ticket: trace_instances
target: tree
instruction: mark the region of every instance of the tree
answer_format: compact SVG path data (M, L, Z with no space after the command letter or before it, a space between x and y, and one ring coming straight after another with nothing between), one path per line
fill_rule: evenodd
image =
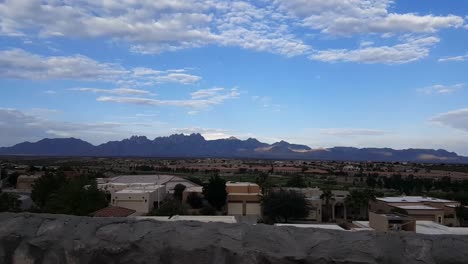
M203 200L200 196L199 194L191 192L187 197L187 198L186 202L191 206L191 208L195 209L199 209L203 207Z
M220 175L213 175L209 180L208 184L204 187L203 188L203 193L208 202L214 207L218 210L222 210L220 209L225 205L227 196L226 187L226 181L223 179L218 176Z
M175 184L174 191L174 198L178 200L178 201L182 201L183 195L183 193L186 188L186 186L182 184L177 184L176 186Z
M288 187L305 188L307 187L307 183L306 182L302 176L293 176L295 177L291 177L286 183L287 188Z
M159 208L155 208L147 215L152 216L168 216L170 217L174 215L186 215L187 213L187 208L184 204L179 201L175 199L168 199L163 202Z
M306 217L309 213L310 207L303 194L301 193L290 190L282 190L272 192L267 196L263 198L262 204L263 214L270 219L275 222L286 222L293 218L302 218Z
M8 174L6 169L5 168L1 168L0 171L0 179L2 179L2 180L6 178L7 178Z
M16 188L17 180L20 175L18 172L14 172L7 178L7 182L8 182L10 186L12 186Z
M84 179L75 179L70 181L66 181L58 190L50 195L42 208L43 211L51 213L55 213L76 215L85 216L105 207L109 204L108 203L105 192L98 189L97 184L95 180L90 182Z
M202 215L215 215L216 213L216 209L209 205L208 205L201 208L200 213Z
M268 174L263 172L258 176L256 178L256 183L260 186L262 193L263 197L264 196L268 195L270 191L272 186L271 181Z
M459 222L460 226L465 226L465 222L468 218L468 208L462 205L460 205L455 208L456 216Z
M32 199L38 207L42 208L45 204L49 197L62 187L65 182L65 179L63 175L58 175L47 173L45 175L37 179L32 186L32 190L31 197Z
M331 215L331 206L330 202L336 201L335 200L334 195L332 191L328 189L324 189L322 192L321 196L320 194L320 198L324 203L325 201L325 210L323 210L324 214L325 218L324 216L325 222L326 222L330 221Z
M358 215L354 212L358 211L360 216L362 211L364 211L365 218L369 217L368 216L368 211L369 201L375 201L378 194L378 193L373 190L369 189L366 189L362 190L354 190L350 191L350 194L346 197L345 202L347 208L349 213L353 218L353 219Z
M16 212L20 211L21 202L16 194L5 193L0 191L0 212L8 212L6 211L12 212Z
M203 185L203 181L199 178L192 176L190 176L186 178L188 180L196 184L201 186Z

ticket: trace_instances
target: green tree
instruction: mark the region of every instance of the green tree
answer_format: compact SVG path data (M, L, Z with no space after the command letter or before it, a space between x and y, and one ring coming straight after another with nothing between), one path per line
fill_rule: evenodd
M98 189L97 184L95 180L88 185L89 182L83 179L75 179L64 183L58 190L50 195L43 207L43 211L51 213L55 213L76 215L85 216L105 207L109 204L108 203L105 192Z
M364 214L366 219L368 216L368 209L370 201L375 201L377 196L381 196L373 190L369 189L365 189L363 190L352 190L345 200L345 203L347 210L354 220L358 216Z
M6 178L7 178L8 174L6 169L5 168L1 168L0 171L0 179L2 179L2 180Z
M256 183L260 186L263 196L267 196L268 195L270 191L272 186L270 178L268 174L263 172L261 173L256 178Z
M147 215L152 216L168 216L170 217L174 215L186 215L187 213L187 209L188 209L184 204L179 201L175 199L168 199L163 202L159 208L155 208Z
M220 209L225 205L227 196L226 187L226 181L217 175L215 175L210 178L208 183L203 189L203 193L206 200L214 207L218 210L222 210Z
M17 181L17 180L20 175L18 172L13 172L7 179L8 184L13 187L16 187Z
M310 207L305 198L303 194L295 191L289 190L282 190L272 192L262 200L262 206L263 214L271 220L275 222L282 222L286 223L289 220L293 218L302 218L306 217L309 213Z
M468 208L462 205L455 207L456 216L459 222L460 226L465 226L465 222L468 218Z
M183 195L183 193L186 188L186 186L182 184L177 184L176 186L175 184L174 191L174 198L178 200L178 201L182 201Z
M21 202L16 194L5 193L0 191L0 212L5 212L7 211L12 212L16 212L20 211Z
M307 184L303 176L292 176L286 183L286 187L304 188L307 188Z
M320 194L320 198L325 204L325 210L323 210L324 216L324 221L326 222L330 221L331 217L331 202L335 201L335 196L332 191L328 189L324 189L322 192L321 196Z
M203 186L203 181L199 178L194 176L190 176L186 178L188 180L198 185Z
M186 202L191 206L191 208L195 209L199 209L203 207L203 200L200 196L199 194L191 192L187 197L187 198Z
M58 175L49 173L46 173L45 175L37 179L32 186L32 190L31 197L32 199L38 207L42 208L45 204L49 197L60 189L65 182L65 178L62 174Z

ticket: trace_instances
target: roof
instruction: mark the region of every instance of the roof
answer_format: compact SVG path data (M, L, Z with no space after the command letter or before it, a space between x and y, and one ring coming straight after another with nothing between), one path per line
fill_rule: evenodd
M245 182L228 182L227 181L226 186L259 186L259 185L255 183Z
M130 188L132 189L124 189L120 191L116 192L116 194L137 194L150 193L155 192L155 189L136 189Z
M454 201L442 199L430 197L416 196L402 196L398 197L388 197L376 198L377 200L389 203L412 203L429 202L450 203L456 203L456 201Z
M456 235L468 235L468 228L458 227L448 227L437 223L432 221L418 221L420 220L416 221L416 233L434 235L445 235L449 234ZM369 228L369 221L353 221L353 225L354 224L360 228Z
M184 190L184 192L201 192L199 193L203 192L203 187L201 186L195 186L193 187L189 187Z
M131 215L135 213L137 211L121 207L110 206L97 211L93 213L93 216L96 217L126 217Z
M237 223L235 216L200 216L180 215L175 215L170 218L171 221L189 221L210 222L214 222L233 223Z
M315 228L322 229L337 230L346 231L343 228L335 224L275 224L275 226L289 226L301 228Z
M442 209L429 206L423 205L407 205L403 206L395 206L395 207L406 210L442 210Z

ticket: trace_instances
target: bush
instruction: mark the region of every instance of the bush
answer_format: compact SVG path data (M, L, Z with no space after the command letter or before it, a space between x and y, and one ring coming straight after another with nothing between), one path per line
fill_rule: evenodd
M286 222L292 218L302 218L306 217L309 213L310 208L303 194L298 192L293 191L279 190L281 191L272 192L266 197L264 199L262 203L263 210L263 214L269 219L275 222L281 221L282 222Z
M200 214L203 215L216 215L216 209L211 206L208 206L210 205L204 207L200 210Z
M174 215L186 215L188 210L187 211L188 208L183 204L179 201L174 199L168 199L163 202L159 208L155 208L147 215L152 216L168 216L170 217Z
M186 203L187 202L191 207L191 208L195 209L199 209L203 207L203 199L199 194L195 193L190 193L187 197Z

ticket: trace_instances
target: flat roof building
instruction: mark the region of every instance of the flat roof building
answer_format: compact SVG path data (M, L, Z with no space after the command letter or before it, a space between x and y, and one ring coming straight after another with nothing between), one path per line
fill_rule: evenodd
M227 202L227 215L248 216L254 216L261 217L261 198L262 196L260 187L258 184L245 182L226 182Z

